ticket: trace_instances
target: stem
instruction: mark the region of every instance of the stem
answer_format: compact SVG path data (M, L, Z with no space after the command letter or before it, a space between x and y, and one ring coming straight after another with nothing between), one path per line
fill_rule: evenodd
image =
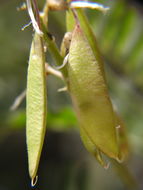
M63 80L63 76L61 72L54 69L50 66L47 64L45 64L46 75L51 74Z
M10 111L15 111L20 105L23 101L26 96L26 89L20 93L15 99L13 103L10 108ZM61 79L61 80L65 80L63 78L63 76L61 72L54 69L50 66L47 64L45 64L45 67L46 75L49 75L50 74L55 76Z
M42 30L44 34L43 36L44 38L44 42L45 40L46 46L47 46L49 51L53 57L55 61L57 66L61 66L63 64L64 58L62 57L56 44L49 36L48 34L47 36L47 31L45 26L42 22ZM64 77L67 78L67 71L65 67L61 69L62 72Z
M59 50L54 40L50 38L50 36L48 34L47 27L48 15L49 5L49 1L46 1L43 11L43 14L41 18L42 22L41 21L42 26L42 30L44 34L45 35L43 35L46 46L47 46L50 53L54 59L57 66L59 66L63 65L64 57L61 55ZM64 77L67 78L67 71L65 67L61 69L61 71Z
M48 12L49 8L48 5L48 1L46 1L46 2L43 9L42 15L41 19L42 17L43 23L45 26L46 28L48 24Z
M32 7L31 0L26 0L27 4L27 8L29 15L30 16L33 27L37 33L38 34L42 36L43 34L39 27L40 26L40 22L39 21L39 26L37 20L35 18ZM39 10L37 10L37 8L35 8L37 13L37 18L39 14ZM37 3L36 5L36 0L34 3L33 1L33 5L36 7Z
M16 97L11 107L10 108L11 111L15 111L20 105L23 101L26 95L26 88L21 94Z
M76 22L76 24L79 24L79 22L77 14L75 9L73 8L71 9Z
M116 161L112 159L111 161L114 168L120 177L124 182L125 184L128 188L133 190L136 189L136 190L139 189L138 184L136 180L132 174L131 172L126 165L122 163L123 164L121 164Z
M56 64L58 65L62 65L63 61L63 59L59 52L59 51L54 41L50 39L50 37L48 35L46 29L45 31L45 27L43 30L44 34L44 39L47 46L50 52L55 60Z
M38 6L37 4L37 1L36 0L32 0L33 5L35 10L36 16L36 20L38 24L39 28L40 30L41 28L40 18Z

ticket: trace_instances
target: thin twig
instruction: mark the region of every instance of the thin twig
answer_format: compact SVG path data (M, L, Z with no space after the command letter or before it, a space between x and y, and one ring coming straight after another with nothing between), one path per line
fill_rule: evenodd
M28 12L32 22L33 27L37 33L37 34L42 35L43 35L43 33L40 29L38 24L35 18L32 8L31 0L26 0L27 4L27 6Z
M11 107L10 108L11 111L15 111L20 105L24 99L26 95L26 88L21 94L16 97Z
M50 66L47 64L45 64L45 68L47 76L49 74L51 74L63 80L63 76L61 72L54 69Z
M79 22L77 14L76 9L73 8L71 9L74 17L77 25L80 25L80 22Z
M32 24L31 20L29 23L24 25L21 29L23 31L27 28Z
M21 94L16 97L13 103L10 108L10 111L15 111L17 108L18 110L18 108L23 101L26 96L26 88ZM50 66L47 64L45 64L46 75L49 75L50 74L55 76L63 80L64 80L63 77L63 76L61 72L54 69Z
M72 8L87 8L94 9L104 12L104 13L109 10L109 7L107 7L99 3L92 2L80 1L72 1L69 3L69 7Z
M63 62L63 64L59 66L55 66L56 69L59 70L64 68L68 62L69 54L67 54L64 59Z
M40 17L41 17L45 26L47 27L48 23L48 13L49 7L48 6L48 2L47 0L44 6L43 10L44 11L40 13Z
M32 0L34 8L36 15L36 20L38 24L40 31L41 29L40 16L38 7L37 2L36 0Z

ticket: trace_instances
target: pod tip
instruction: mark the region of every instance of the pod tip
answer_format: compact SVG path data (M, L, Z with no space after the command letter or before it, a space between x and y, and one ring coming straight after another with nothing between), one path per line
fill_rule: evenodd
M104 169L107 169L105 170L109 169L110 165L110 162L108 162L105 166L104 164Z
M38 176L35 176L35 177L31 179L31 187L34 187L36 184L38 180Z

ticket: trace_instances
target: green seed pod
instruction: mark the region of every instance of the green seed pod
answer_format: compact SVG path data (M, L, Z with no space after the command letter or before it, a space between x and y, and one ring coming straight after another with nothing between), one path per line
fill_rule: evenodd
M107 168L107 164L103 161L100 151L97 149L96 148L94 144L88 137L85 132L83 128L81 128L80 131L80 135L83 142L86 148L89 152L93 154L93 155L101 165L105 168ZM64 35L61 45L61 54L64 58L65 57L69 54L69 50L72 37L72 32L68 32ZM66 65L65 66L66 68ZM66 81L66 78L65 79Z
M77 9L76 11L78 19L80 23L80 25L82 29L83 30L86 37L90 46L93 51L95 57L99 64L99 66L105 81L106 81L105 77L104 64L102 57L99 50L97 41L95 36L91 28L87 18L84 13L81 9ZM73 14L71 10L70 10L66 12L66 21L67 31L72 31L75 26L75 19Z
M112 106L108 93L107 86L105 82L104 77L99 64L86 38L78 23L73 31L72 38L69 53L69 62L67 66L68 70L68 88L72 98L76 112L77 112L78 118L80 125L82 131L82 128L90 140L95 146L99 150L109 156L118 160L118 148L116 130L116 123Z
M31 48L30 55L28 71L27 89L26 102L27 102L26 109L26 117L27 119L26 124L26 128L27 146L28 152L29 172L30 176L32 179L32 184L36 175L40 158L42 148L45 134L46 126L46 109L47 105L46 94L46 84L45 63L45 59L43 47L43 43L41 37L37 34L35 34L33 40Z
M83 128L81 128L80 131L80 135L83 142L86 148L89 152L93 154L93 155L101 165L105 168L107 168L108 165L103 161L100 151L96 148L94 143L92 143L92 142L88 137L85 132ZM69 50L72 37L72 32L69 32L65 33L65 34L61 44L61 55L64 57L66 57L67 54L69 54Z
M82 127L80 129L80 135L83 143L86 148L96 159L106 170L108 168L108 164L104 162L104 159L103 161L102 156L100 150L97 149L94 143L94 142L91 141L91 140L86 133Z

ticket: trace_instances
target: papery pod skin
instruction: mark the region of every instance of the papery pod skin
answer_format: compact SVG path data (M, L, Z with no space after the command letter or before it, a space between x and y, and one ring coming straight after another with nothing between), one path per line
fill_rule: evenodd
M95 145L88 136L82 127L80 129L80 135L83 143L86 148L96 159L105 169L108 168L108 164L106 164L104 160L103 161L102 156L100 150L98 150L95 146Z
M108 163L107 165L102 158L101 152L95 147L95 145L90 139L87 135L83 128L80 128L80 135L83 143L86 148L96 159L104 168L107 168L108 167ZM69 52L70 45L72 37L72 32L69 32L65 33L65 34L62 41L60 51L62 56L65 57Z
M27 103L26 110L26 131L27 145L28 153L29 173L31 178L34 179L36 175L39 163L42 148L45 134L46 126L46 110L47 106L46 93L46 84L45 63L45 58L44 54L42 38L37 34L35 34L33 40L30 52L29 64L28 71L27 88L26 103Z
M118 159L118 148L116 132L115 125L115 121L114 114L111 102L109 98L107 87L101 70L98 62L95 57L91 48L78 23L74 30L72 35L72 39L69 52L68 69L68 88L71 95L81 128L83 128L85 132L89 139L94 143L98 150L113 158Z
M95 36L90 26L87 18L84 13L81 9L77 9L76 11L80 24L81 27L84 32L85 35L88 41L88 43L89 43L94 55L95 56L97 61L98 61L100 69L102 73L104 79L106 82L104 67L104 63L98 47L97 41ZM73 14L71 10L70 10L66 12L66 21L67 31L73 31L73 30L75 26L75 20Z

